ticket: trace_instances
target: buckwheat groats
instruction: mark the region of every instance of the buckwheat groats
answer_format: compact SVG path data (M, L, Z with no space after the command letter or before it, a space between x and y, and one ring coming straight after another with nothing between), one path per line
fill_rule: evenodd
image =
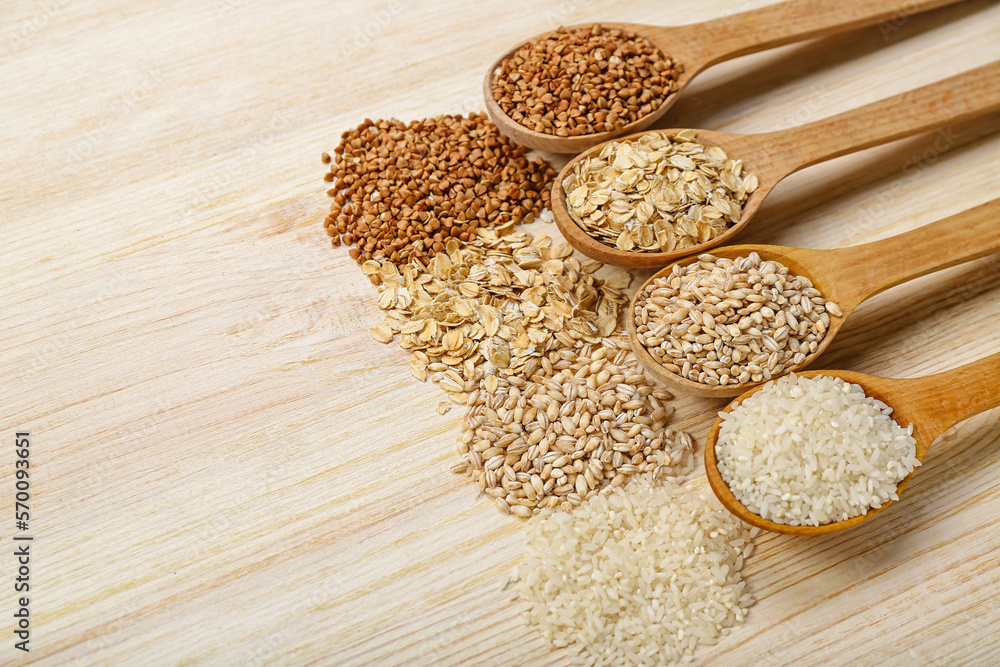
M335 244L357 245L349 253L360 262L382 258L401 266L411 259L428 258L441 251L450 237L465 241L474 237L476 229L530 222L548 205L549 188L555 173L544 161L525 158L526 149L516 145L500 133L484 114L471 114L467 117L449 115L407 123L394 120L366 121L343 136L332 157L326 180L335 183L328 193L334 200L324 223Z
M526 43L509 58L504 59L492 78L493 94L502 110L512 119L530 130L561 137L577 136L617 130L656 110L675 89L680 67L647 40L635 33L594 25L569 31L562 27L537 40Z

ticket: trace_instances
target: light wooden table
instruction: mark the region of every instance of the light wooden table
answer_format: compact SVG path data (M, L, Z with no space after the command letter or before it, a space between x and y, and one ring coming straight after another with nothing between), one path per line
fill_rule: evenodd
M520 528L449 471L461 411L437 416L438 389L412 381L402 349L372 343L366 330L380 320L371 287L343 249L332 249L320 224L328 204L318 155L364 117L414 118L479 109L483 67L515 41L557 25L601 18L678 24L733 10L725 1L487 0L476 2L181 0L172 3L41 0L5 2L0 29L3 242L0 484L2 505L0 664L277 664L562 664L565 658L524 627L500 586L523 551ZM996 411L970 420L937 443L900 504L859 529L814 539L764 536L745 573L759 600L745 625L697 657L701 664L998 664L1000 649L1000 430ZM734 61L710 70L677 105L671 124L740 131L765 130L815 119L1000 58L1000 5L981 1ZM871 240L926 223L1000 195L1000 118L994 116L808 169L780 185L742 240L829 247ZM1000 257L956 268L895 289L861 308L819 364L903 377L942 370L996 351L1000 340ZM25 655L13 648L14 433L30 429L32 441L32 651ZM703 440L718 402L679 398L678 422Z

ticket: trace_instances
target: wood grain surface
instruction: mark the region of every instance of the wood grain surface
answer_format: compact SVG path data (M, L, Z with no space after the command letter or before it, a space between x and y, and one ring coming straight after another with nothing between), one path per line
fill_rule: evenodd
M374 343L366 331L380 320L372 288L342 248L332 249L320 223L328 206L319 155L365 117L415 118L481 110L484 68L513 43L554 26L598 19L678 25L765 5L758 1L485 0L478 2L177 0L173 2L14 0L0 9L0 133L7 169L0 186L3 215L0 506L0 537L13 545L14 433L30 429L32 441L32 631L30 655L13 649L14 560L9 547L0 553L0 663L58 665L515 665L561 665L567 658L520 624L518 607L499 589L524 551L520 527L448 471L462 411L436 415L439 390L411 379L404 350ZM695 657L705 665L995 665L1000 657L1000 428L996 410L971 419L945 434L931 450L900 503L857 528L812 539L763 535L745 573L758 601L745 624ZM1000 58L1000 5L980 0L726 62L699 76L662 123L735 132L765 132L810 122ZM739 241L822 248L866 242L921 225L1000 196L1000 118L996 114L805 169L779 184ZM997 351L1000 334L1000 257L991 256L896 287L861 305L817 365L897 377L943 371ZM678 398L677 421L701 442L723 400Z

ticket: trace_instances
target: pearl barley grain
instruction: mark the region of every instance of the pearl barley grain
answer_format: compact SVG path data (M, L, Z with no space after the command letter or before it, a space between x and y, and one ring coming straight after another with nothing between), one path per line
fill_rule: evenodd
M820 347L833 316L843 315L837 305L829 303L806 277L793 274L787 267L774 260L763 260L756 252L731 260L704 253L688 264L675 264L669 274L655 278L640 291L632 313L639 343L668 371L693 382L709 386L719 386L767 381L780 375L788 368L800 364Z
M518 517L527 518L546 508L572 509L605 489L621 486L630 476L647 473L657 479L686 470L692 446L691 436L667 425L674 409L666 405L672 394L648 384L624 338L606 337L598 343L550 351L530 375L488 375L470 402L459 447L468 471L479 490L503 501Z

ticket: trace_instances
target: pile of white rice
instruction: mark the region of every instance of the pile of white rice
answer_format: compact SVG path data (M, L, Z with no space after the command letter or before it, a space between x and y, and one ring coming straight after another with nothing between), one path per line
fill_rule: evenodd
M790 525L819 525L848 519L881 506L890 499L897 500L896 485L918 465L911 425L904 429L891 418L892 408L866 395L861 387L827 375L809 379L792 374L769 384L728 413L720 413L723 418L716 447L719 472L738 500L747 508L767 520Z
M558 512L537 519L526 527L531 553L520 569L519 593L529 606L525 619L555 646L573 649L590 665L662 665L691 655L698 644L711 644L732 625L742 622L753 600L740 576L743 560L752 552L752 530L720 506L712 494L677 484L675 480L652 481L644 474L607 494L597 495L573 510Z

